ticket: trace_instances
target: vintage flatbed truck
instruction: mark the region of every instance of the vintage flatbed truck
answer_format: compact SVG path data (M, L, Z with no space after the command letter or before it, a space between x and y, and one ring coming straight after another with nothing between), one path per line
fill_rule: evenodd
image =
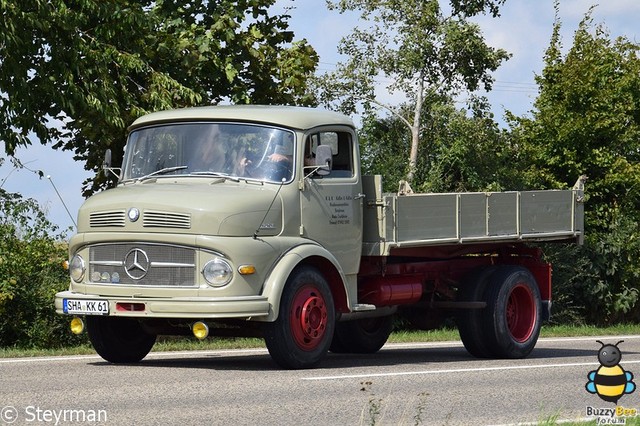
M392 329L392 315L400 310L420 326L427 327L444 312L454 312L464 346L476 357L525 358L536 344L542 320L548 318L551 302L551 267L530 243L545 241L581 243L583 239L583 185L581 179L572 190L477 193L423 194L383 194L380 176L361 176L357 135L352 120L341 114L310 108L267 106L215 106L157 112L139 118L130 127L122 169L111 169L109 152L104 169L119 172L118 186L89 197L78 212L78 233L70 239L70 288L55 297L56 312L73 316L72 331L86 330L97 353L112 363L138 362L149 353L158 335L262 335L273 360L282 368L308 368L320 362L328 351L347 353L374 353L384 345Z

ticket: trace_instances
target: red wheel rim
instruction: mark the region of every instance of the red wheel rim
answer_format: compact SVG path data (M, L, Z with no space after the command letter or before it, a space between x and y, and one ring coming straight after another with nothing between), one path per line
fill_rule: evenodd
M290 318L290 324L293 337L299 348L309 351L313 350L319 346L325 335L328 317L327 307L324 299L318 290L314 286L308 285L301 288L294 296Z
M517 342L522 343L526 342L531 336L534 330L537 318L536 317L537 313L533 294L529 288L523 284L518 284L512 290L509 296L507 305L506 314L507 325L512 336Z

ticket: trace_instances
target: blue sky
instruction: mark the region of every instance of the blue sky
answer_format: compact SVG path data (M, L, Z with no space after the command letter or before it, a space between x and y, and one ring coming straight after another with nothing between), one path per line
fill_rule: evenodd
M534 76L541 71L543 54L548 45L553 25L554 11L552 0L507 0L499 19L482 18L478 20L490 45L503 48L514 56L494 73L496 81L493 91L488 94L497 120L508 110L520 116L529 112L537 93ZM341 37L345 36L358 22L355 14L341 15L326 9L324 0L278 0L274 12L292 6L290 24L298 39L306 38L320 55L319 71L330 71L340 59L337 54L336 47ZM17 156L32 169L42 170L55 184L74 217L83 200L81 194L82 181L90 176L81 163L74 162L70 152L58 152L40 145L34 145L26 149L19 150ZM23 196L36 199L48 213L50 220L63 228L73 225L49 180L40 178L25 170L13 170L7 161L0 169L0 183L5 180L3 189L13 192L21 192ZM623 35L640 44L640 0L605 0L593 12L594 23L602 23L608 28L612 37ZM588 9L596 1L578 0L560 0L560 12L563 44L566 50L571 46L574 31Z

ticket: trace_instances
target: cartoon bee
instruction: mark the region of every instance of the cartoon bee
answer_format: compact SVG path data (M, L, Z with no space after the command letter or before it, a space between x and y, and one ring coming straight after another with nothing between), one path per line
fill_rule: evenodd
M598 359L601 365L598 369L588 373L588 381L585 386L589 393L596 394L605 401L616 403L622 395L633 393L637 385L632 381L633 373L626 371L619 365L622 355L618 347L618 345L624 341L620 341L614 345L609 344L605 345L602 341L595 341L603 346L598 351Z

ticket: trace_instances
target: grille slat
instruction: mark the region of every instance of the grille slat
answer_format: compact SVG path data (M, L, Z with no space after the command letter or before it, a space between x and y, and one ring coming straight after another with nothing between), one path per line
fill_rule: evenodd
M184 287L191 287L196 285L196 253L194 249L185 247L154 244L139 244L124 243L120 244L103 244L90 247L89 254L89 281L99 284Z
M124 210L119 210L117 211L110 211L94 212L90 214L90 227L125 227L125 216L126 214Z
M189 214L155 211L145 211L143 215L143 227L181 228L184 229L190 229L191 225L191 218Z

